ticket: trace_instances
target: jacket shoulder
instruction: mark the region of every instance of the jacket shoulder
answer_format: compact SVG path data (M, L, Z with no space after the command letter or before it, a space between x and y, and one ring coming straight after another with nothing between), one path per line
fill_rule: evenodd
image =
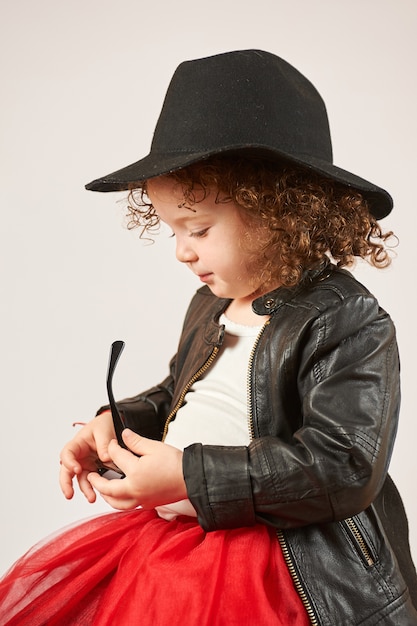
M300 290L295 296L295 300L302 302L309 303L322 309L342 302L351 299L363 299L367 300L371 303L378 304L375 296L370 292L368 288L355 278L348 270L334 269L331 273Z
M282 287L261 297L254 301L253 306L255 312L261 315L272 314L284 306L297 307L313 310L320 313L349 301L360 301L367 302L369 306L378 308L378 302L371 292L348 271L328 265L324 271L313 276L307 275L301 284L294 288L286 288Z

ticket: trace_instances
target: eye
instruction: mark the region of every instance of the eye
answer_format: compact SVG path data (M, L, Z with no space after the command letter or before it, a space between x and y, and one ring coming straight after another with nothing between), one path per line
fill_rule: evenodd
M207 233L209 229L210 228L204 228L204 229L197 231L190 232L190 236L196 238L200 238L204 237Z

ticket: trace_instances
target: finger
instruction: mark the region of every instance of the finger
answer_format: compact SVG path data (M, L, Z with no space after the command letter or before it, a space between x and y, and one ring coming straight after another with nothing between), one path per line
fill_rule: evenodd
M137 455L142 456L147 454L151 454L159 451L164 444L162 442L144 437L127 428L123 430L122 435L124 441L128 448Z
M73 481L75 474L73 471L69 471L63 464L60 468L59 481L61 489L66 499L70 500L74 495ZM96 495L92 487L87 478L89 471L81 471L81 473L77 474L77 480L81 491L85 496L89 502L93 503L96 499Z
M82 467L80 463L77 459L82 458L88 449L86 446L82 446L81 444L74 440L73 440L63 448L60 455L61 464L66 467L69 473L78 474L82 471Z
M136 456L133 455L131 451L121 447L118 443L114 438L109 444L108 449L111 461L119 468L122 470L124 474L128 474L132 466L132 462L134 462L138 460Z
M108 480L95 473L89 473L88 479L95 490L97 490L106 502L116 509L124 510L133 508L137 506L137 502L132 498L126 485L126 480Z
M89 503L94 503L96 500L96 494L91 483L88 478L92 474L95 472L83 471L77 478L80 490L84 495Z
M69 471L65 466L61 464L59 476L59 482L61 490L66 499L71 499L74 494L74 490L72 482L75 473Z
M108 462L110 459L108 448L109 442L116 437L113 421L110 411L106 411L95 418L97 421L101 420L102 427L95 430L95 441L98 457L104 462Z

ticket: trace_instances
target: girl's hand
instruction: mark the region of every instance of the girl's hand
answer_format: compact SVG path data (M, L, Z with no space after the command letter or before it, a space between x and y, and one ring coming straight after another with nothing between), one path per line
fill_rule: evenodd
M123 432L123 439L129 449L126 450L119 446L116 440L111 441L108 448L111 459L125 473L125 478L121 480L108 480L94 472L88 475L88 481L102 496L106 502L116 509L124 510L141 506L145 509L150 509L160 505L171 503L187 498L187 493L182 468L182 451L167 444L142 437L126 428ZM129 450L138 454L140 458L134 455Z
M115 436L112 417L110 411L105 411L81 428L74 438L68 442L61 452L60 457L61 465L59 482L62 492L67 499L71 499L74 495L73 480L76 476L81 491L92 504L96 499L96 495L87 477L92 471L97 469L96 463L98 459L105 463L112 461L108 451L108 445Z

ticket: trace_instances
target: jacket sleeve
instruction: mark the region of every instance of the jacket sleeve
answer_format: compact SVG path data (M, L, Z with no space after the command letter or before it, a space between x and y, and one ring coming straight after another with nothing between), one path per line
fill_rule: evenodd
M117 405L123 416L126 426L135 432L146 437L157 440L161 440L164 431L165 423L169 413L173 394L174 380L173 374L175 359L172 359L170 365L170 373L164 381L157 385L137 395L117 402ZM108 404L98 409L97 414L109 409Z
M399 363L394 327L388 315L380 309L372 296L356 296L344 300L320 313L303 326L303 311L296 307L280 319L282 346L273 344L273 338L265 333L254 358L255 382L251 385L255 435L248 447L228 448L193 444L184 451L183 465L189 498L197 511L200 524L207 530L250 525L257 520L283 529L343 519L364 510L375 498L385 479L395 437L399 407ZM275 431L262 431L262 425L273 423ZM289 317L287 330L281 328Z

